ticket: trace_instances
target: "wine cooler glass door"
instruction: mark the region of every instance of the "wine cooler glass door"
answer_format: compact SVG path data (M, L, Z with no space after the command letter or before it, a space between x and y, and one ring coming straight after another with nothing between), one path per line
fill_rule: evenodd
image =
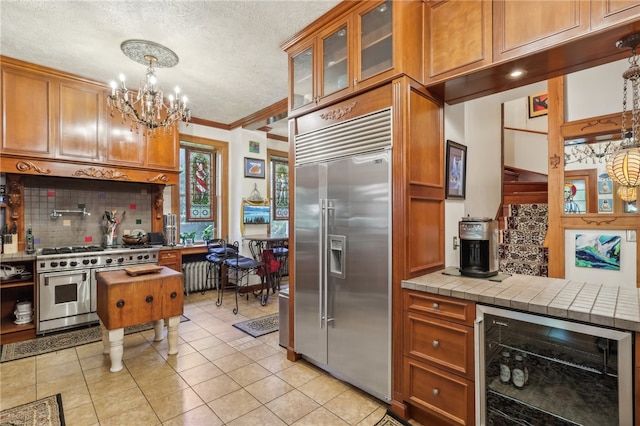
M477 425L589 425L598 426L632 424L633 416L632 389L632 333L481 305L477 305L476 326L476 373Z

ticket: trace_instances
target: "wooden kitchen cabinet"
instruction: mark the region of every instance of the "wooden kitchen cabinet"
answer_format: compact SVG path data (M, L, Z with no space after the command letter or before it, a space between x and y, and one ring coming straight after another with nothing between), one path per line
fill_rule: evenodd
M123 123L119 115L111 116L106 104L108 89L105 85L62 72L10 58L0 57L0 130L2 137L0 144L0 159L3 171L53 176L89 178L169 184L177 184L179 171L179 131L177 123L171 132L160 131L147 135L143 128L131 133L129 124Z
M2 101L3 108L2 153L47 159L77 160L87 162L100 162L100 148L102 144L102 122L101 117L105 101L102 87L84 82L78 82L34 69L8 64L2 62Z
M166 266L176 271L181 272L182 270L181 266L182 264L182 254L180 250L160 250L158 257L158 265Z
M590 2L582 0L546 1L525 1L493 0L493 34L494 42L493 61L497 62L534 53L587 34L590 30Z
M591 26L592 30L617 24L626 21L637 19L640 14L640 1L636 0L591 0Z
M492 2L483 0L462 1L446 0L428 2L425 11L425 72L429 83L445 79L450 76L468 72L492 63Z
M304 113L346 97L356 91L364 90L403 73L411 76L418 81L422 81L422 1L393 2L386 0L365 2L347 2L334 9L334 13L312 25L291 42L283 46L289 57L289 83L290 89L289 104L290 116Z
M24 273L20 276L10 279L0 281L0 344L4 344L36 338L35 313L33 322L28 324L18 325L14 323L15 317L16 303L23 301L31 301L34 312L36 308L35 271L33 260L12 260L7 255L0 257L0 264L8 266L23 269Z
M412 417L433 424L471 425L475 423L475 402L474 335L475 303L417 291L403 290L403 394L405 401L412 406Z

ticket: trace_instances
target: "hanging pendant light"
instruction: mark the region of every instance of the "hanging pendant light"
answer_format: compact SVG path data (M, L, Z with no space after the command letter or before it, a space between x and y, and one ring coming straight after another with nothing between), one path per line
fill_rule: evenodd
M631 202L636 200L637 198L637 188L635 187L620 186L617 192L618 195L620 199L626 202Z
M640 67L637 62L639 58L636 49L640 42L640 34L632 34L615 43L618 48L631 49L630 66L623 74L624 83L623 90L622 133L622 141L618 148L611 154L607 161L607 172L611 179L623 186L617 194L625 201L635 200L636 194L636 188L640 183L640 149L639 132L640 122L639 118L640 112ZM631 89L631 108L627 108L629 85ZM630 126L627 125L628 116L630 116ZM634 197L627 200L623 196L627 198Z

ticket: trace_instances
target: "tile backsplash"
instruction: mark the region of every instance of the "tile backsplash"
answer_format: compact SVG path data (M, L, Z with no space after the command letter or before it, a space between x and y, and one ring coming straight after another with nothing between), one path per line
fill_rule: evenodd
M152 220L151 202L152 185L149 184L32 176L24 176L25 233L28 226L31 226L36 243L35 248L88 245L101 245L104 237L102 222L105 211L117 210L117 218L124 217L117 229L117 240L120 244L124 233L138 228L150 233ZM53 210L67 210L80 211L84 208L90 215L86 216L80 213L62 213L62 217L50 218Z

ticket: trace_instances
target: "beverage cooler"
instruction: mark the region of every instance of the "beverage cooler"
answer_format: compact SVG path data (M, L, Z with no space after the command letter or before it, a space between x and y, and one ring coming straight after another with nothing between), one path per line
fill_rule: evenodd
M633 400L632 333L618 330L567 321L485 306L477 305L475 332L476 346L476 425L592 425L633 425Z

